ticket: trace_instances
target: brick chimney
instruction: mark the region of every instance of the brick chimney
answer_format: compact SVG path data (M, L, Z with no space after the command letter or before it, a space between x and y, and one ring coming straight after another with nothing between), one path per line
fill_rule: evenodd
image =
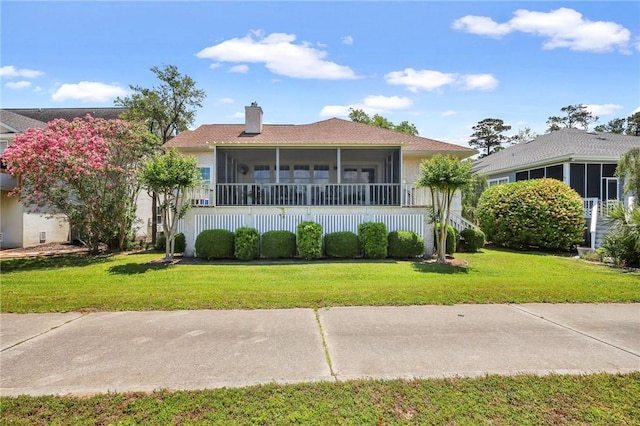
M245 134L259 134L262 132L263 118L263 113L262 108L258 106L257 102L252 102L251 106L245 106Z

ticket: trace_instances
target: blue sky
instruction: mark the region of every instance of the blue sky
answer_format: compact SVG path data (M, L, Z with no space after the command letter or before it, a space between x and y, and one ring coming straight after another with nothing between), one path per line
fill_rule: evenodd
M301 2L145 2L40 2L3 0L0 4L1 24L1 106L6 108L113 106L114 97L130 94L129 85L149 87L158 83L150 67L171 64L194 79L208 95L195 123L243 123L245 106L256 100L263 108L266 123L290 124L309 123L335 116L345 118L350 106L383 115L396 123L405 120L415 124L422 136L464 145L472 132L471 127L484 118L500 118L513 127L510 135L527 126L543 134L548 116L559 115L561 106L583 103L605 122L617 117L626 117L640 108L640 1L579 2L503 1L477 2Z

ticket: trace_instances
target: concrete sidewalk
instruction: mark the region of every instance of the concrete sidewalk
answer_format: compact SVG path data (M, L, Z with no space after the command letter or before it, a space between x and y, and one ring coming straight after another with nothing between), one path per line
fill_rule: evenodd
M82 314L0 314L0 395L82 394L167 389L196 389L243 386L270 382L285 383L346 380L360 378L427 378L492 374L626 372L640 370L640 304L526 304L386 307L342 307L313 310L309 309L230 311L118 312Z

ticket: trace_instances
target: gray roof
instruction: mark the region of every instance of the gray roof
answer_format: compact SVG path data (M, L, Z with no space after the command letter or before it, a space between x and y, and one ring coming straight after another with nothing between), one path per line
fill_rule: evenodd
M533 166L576 160L587 161L617 161L622 155L631 149L640 147L640 137L608 133L599 133L570 128L566 128L542 135L529 142L524 142L507 148L480 159L474 162L473 171L488 175L517 170Z
M18 114L10 110L2 109L0 112L0 123L4 126L9 128L15 133L23 133L26 129L31 128L42 128L46 127L46 123L23 115Z
M22 115L46 123L55 119L62 119L70 121L76 118L82 118L89 114L94 118L113 119L117 119L121 113L125 111L125 108L113 107L102 108L92 107L85 108L13 108L3 109L3 111L8 111Z

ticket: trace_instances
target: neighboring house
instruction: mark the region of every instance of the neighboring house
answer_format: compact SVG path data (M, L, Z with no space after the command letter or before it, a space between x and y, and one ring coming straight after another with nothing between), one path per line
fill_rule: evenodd
M542 135L531 141L518 144L497 152L474 162L473 170L488 177L489 186L518 181L545 177L561 180L575 190L583 199L585 215L585 245L595 248L599 247L601 238L607 229L605 217L607 210L618 203L628 204L629 200L622 197L622 181L614 175L620 157L633 148L640 147L640 137L588 131L568 128Z
M0 208L0 248L28 247L43 243L68 241L70 237L69 226L65 216L60 214L53 214L49 211L34 212L32 208L24 205L17 198L7 195L16 187L16 180L2 169L0 175L0 187L1 191ZM29 128L44 128L47 122L56 119L63 119L70 121L78 117L84 117L89 114L96 118L115 119L125 110L121 108L48 108L44 109L30 108L22 109L0 109L0 154L10 145L16 135L22 133ZM149 197L139 197L138 210L139 221L144 223L139 234L149 233L147 226L151 221L151 205Z
M420 172L420 162L437 154L449 154L463 159L476 154L475 150L455 145L335 118L304 125L279 125L263 124L263 110L255 103L245 108L245 124L202 125L195 130L183 132L165 144L197 158L205 185L192 191L190 195L193 208L189 210L181 227L186 236L187 255L193 255L196 236L205 229L224 228L232 231L241 226L254 227L262 233L271 230L288 230L295 232L297 223L310 219L323 225L323 232L356 231L360 222L383 221L390 230L409 230L417 232L425 238L427 252L431 252L433 245L433 226L429 222L426 206L431 203L428 190L414 186ZM460 214L460 201L457 196L452 212Z

